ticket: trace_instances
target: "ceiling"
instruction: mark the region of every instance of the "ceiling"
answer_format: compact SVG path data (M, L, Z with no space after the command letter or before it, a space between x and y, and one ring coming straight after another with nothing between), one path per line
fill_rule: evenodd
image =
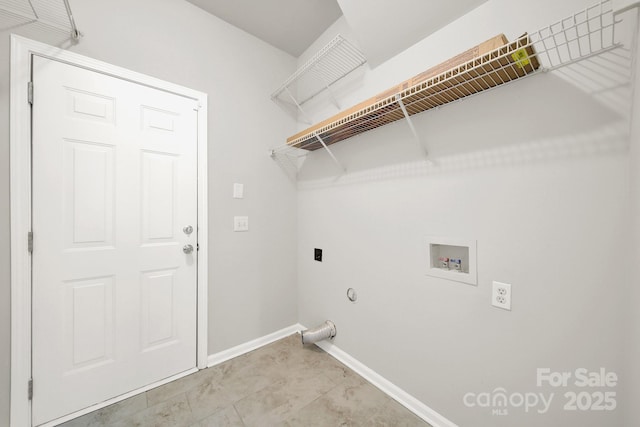
M298 57L332 24L341 16L342 12L336 0L186 0L193 4L237 27L294 56Z
M355 38L366 56L370 66L375 67L485 2L488 0L327 0L186 0L191 3L235 26L296 57L300 56L321 34L343 14Z
M358 41L371 67L375 67L477 7L486 2L487 0L376 0L337 0L350 27Z

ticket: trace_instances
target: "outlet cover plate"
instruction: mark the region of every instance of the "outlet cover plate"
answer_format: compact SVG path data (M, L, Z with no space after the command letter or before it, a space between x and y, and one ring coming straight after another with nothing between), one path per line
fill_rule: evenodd
M511 299L512 293L511 288L511 284L493 281L492 292L492 305L498 308L511 311Z
M240 183L234 183L233 186L233 198L240 199L244 198L244 185Z
M249 221L248 216L234 216L234 230L235 232L239 232L248 231L249 229Z

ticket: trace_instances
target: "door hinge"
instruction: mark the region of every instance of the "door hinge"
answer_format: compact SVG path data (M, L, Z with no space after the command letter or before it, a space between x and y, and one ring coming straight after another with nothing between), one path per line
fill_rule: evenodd
M28 82L28 100L29 104L33 105L33 82L29 81L31 82Z
M28 382L28 400L32 400L33 398L33 380L31 377Z
M33 232L29 231L31 232L28 232L28 249L29 253L33 253Z

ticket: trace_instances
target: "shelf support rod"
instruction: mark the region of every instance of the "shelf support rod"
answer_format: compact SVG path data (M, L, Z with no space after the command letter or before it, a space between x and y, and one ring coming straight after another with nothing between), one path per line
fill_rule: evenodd
M329 84L326 79L325 79L321 69L320 69L319 65L316 64L315 68L319 79L321 80L324 85L331 100L338 110L342 109L341 108L338 102L331 89Z
M408 125L410 129L413 134L416 141L420 146L423 150L426 157L428 157L428 151L424 144L422 143L420 138L418 134L402 100L400 92L396 96L396 100L400 107L404 115Z
M78 29L76 25L75 20L73 16L69 2L69 0L63 0L67 13L71 28L71 35L72 39L76 42L80 41L79 40L83 35Z
M302 114L304 117L306 122L310 124L311 124L311 121L309 117L293 95L291 93L288 88L288 87L284 86L286 87L284 88L286 92L298 109Z
M37 21L38 20L40 19L33 4L32 0L28 0L28 2L30 6L31 10L33 14Z
M332 159L336 164L342 171L346 172L346 168L340 163L324 141L317 132L314 132L314 135L328 153Z

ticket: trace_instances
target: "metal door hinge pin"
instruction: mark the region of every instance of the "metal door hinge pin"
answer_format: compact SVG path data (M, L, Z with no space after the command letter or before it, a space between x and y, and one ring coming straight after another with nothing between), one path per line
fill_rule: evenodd
M28 92L27 90L28 100L29 104L33 105L33 82L29 81L31 82L28 82Z

